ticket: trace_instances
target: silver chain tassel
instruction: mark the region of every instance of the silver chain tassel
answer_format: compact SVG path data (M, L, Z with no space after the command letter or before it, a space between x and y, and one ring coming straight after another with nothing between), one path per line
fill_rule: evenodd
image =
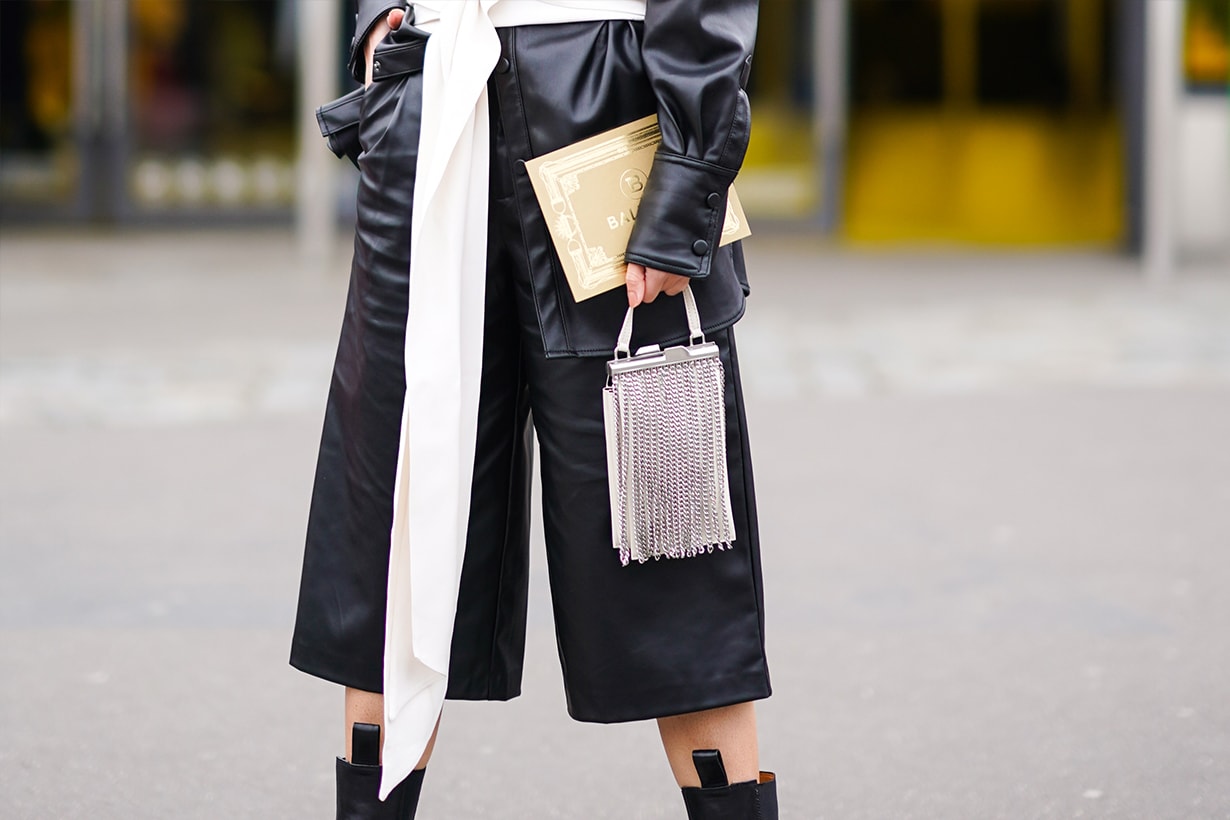
M613 544L623 565L653 559L690 557L730 547L735 539L727 473L724 372L715 343L703 342L659 352L656 348L622 360L618 357L611 363L609 382L605 394L609 478L611 482ZM630 336L630 320L620 338L626 350L625 336ZM694 302L689 307L689 324L693 324ZM699 337L698 318L692 339Z

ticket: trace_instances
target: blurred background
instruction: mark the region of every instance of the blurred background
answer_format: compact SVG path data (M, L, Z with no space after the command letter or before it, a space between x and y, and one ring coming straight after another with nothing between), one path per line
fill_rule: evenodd
M740 186L752 214L819 227L829 237L864 243L912 241L1139 249L1160 230L1179 251L1226 253L1230 221L1227 107L1227 6L1222 0L779 0L763 4L751 93L757 125ZM115 224L287 221L296 208L320 207L316 176L343 173L322 159L312 136L309 179L295 172L312 107L352 87L343 67L353 12L342 0L7 0L0 5L3 59L0 188L6 223L82 221ZM1146 184L1155 165L1165 172Z
M761 707L763 764L780 772L783 818L1230 818L1230 595L1230 105L1230 3L1225 0L764 0L750 89L755 129L739 188L755 233L745 244L754 291L738 337L757 465L774 696ZM356 176L320 140L312 110L354 86L343 68L354 14L349 0L0 0L0 738L0 817L332 817L332 756L341 749L340 693L286 666L315 450L346 289ZM672 818L684 813L650 725L587 727L565 717L537 519L525 695L512 703L450 705L419 816L429 818Z

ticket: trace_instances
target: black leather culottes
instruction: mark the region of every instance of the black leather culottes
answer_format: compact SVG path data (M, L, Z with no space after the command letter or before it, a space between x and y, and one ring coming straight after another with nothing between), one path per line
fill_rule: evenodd
M448 698L504 700L520 694L526 628L532 436L538 437L546 547L557 640L570 714L581 721L618 722L685 713L769 696L770 687L764 651L762 584L751 462L734 335L729 327L708 334L719 344L726 372L727 444L736 540L731 551L622 567L612 545L601 400L607 355L548 355L535 290L544 274L538 261L553 253L545 232L525 231L525 209L537 207L518 159L531 156L530 130L519 104L495 76L489 86L492 126L490 196L482 380L471 507L448 681ZM387 576L394 479L404 390L403 351L409 276L431 274L409 270L409 230L419 118L420 76L412 73L374 83L364 92L356 238L350 286L325 417L312 497L291 664L312 675L366 691L381 692ZM660 297L652 309L686 336L683 304L677 297ZM613 293L610 348L623 315Z

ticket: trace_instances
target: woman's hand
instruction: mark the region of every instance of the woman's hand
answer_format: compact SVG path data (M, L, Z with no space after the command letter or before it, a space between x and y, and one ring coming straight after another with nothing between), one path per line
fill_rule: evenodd
M377 21L373 26L364 47L366 68L365 69L365 87L373 82L373 64L375 47L393 30L400 26L405 16L405 9L394 9L389 12L384 19Z
M626 282L629 306L635 307L643 303L651 303L662 293L671 296L680 295L690 282L689 277L673 274L653 268L648 268L636 263L628 263L626 274Z

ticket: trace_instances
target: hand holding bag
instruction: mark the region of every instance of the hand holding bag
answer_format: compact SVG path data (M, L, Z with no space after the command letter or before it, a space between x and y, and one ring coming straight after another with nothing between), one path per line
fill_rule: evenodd
M690 557L730 547L735 538L726 459L724 372L716 343L705 341L694 297L689 285L682 293L690 334L688 344L661 349L655 344L629 355L634 309L629 307L612 359L607 364L608 379L603 398L613 543L623 566L633 560L642 563L650 559Z

